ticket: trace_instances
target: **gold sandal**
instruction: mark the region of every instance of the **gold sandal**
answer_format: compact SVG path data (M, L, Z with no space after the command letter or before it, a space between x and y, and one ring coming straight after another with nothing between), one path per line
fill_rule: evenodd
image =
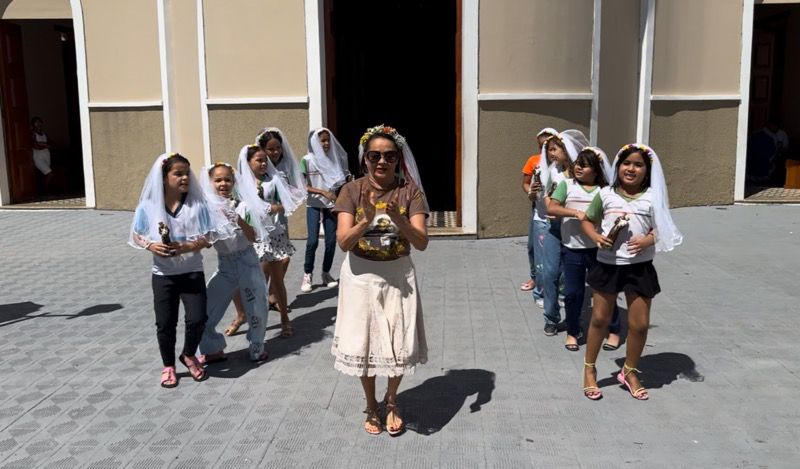
M231 336L237 333L239 329L242 325L246 323L246 320L242 320L237 317L237 318L233 320L229 326L224 330L224 336Z
M603 396L602 391L596 386L586 386L582 389L584 394L588 399L596 401L601 399ZM584 362L584 367L588 367L594 369L596 369L595 363L588 363Z

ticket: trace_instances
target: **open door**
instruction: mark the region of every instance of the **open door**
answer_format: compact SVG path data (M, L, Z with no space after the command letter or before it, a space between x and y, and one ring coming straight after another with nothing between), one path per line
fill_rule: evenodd
M10 192L12 203L26 202L35 198L37 193L34 167L32 158L31 133L29 125L28 105L23 58L21 30L19 26L3 21L0 26L0 89L2 100L2 116Z

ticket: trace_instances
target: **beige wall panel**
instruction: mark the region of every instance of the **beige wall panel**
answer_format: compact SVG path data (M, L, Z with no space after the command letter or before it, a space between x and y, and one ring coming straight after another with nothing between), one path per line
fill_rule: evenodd
M156 157L164 152L165 144L163 130L163 114L160 110L115 110L91 111L90 116L92 135L92 148L97 209L135 209L145 179ZM200 168L192 168L196 171Z
M267 126L280 128L287 137L298 160L307 152L308 112L306 107L287 105L272 105L267 109L262 104L251 106L221 107L212 107L209 113L209 121L212 161L223 161L236 165L239 151L243 145L253 143L259 130ZM307 235L305 216L305 207L295 212L289 219L290 236L295 239L304 239Z
M170 85L172 139L172 149L189 157L192 164L204 165L202 112L200 103L201 95L199 75L197 32L197 22L188 19L196 18L197 10L195 0L169 0L167 4L166 13L169 42L169 51L168 55L171 65L172 81Z
M44 120L46 132L51 143L56 149L70 146L69 123L67 112L67 94L64 79L64 68L60 35L53 29L56 24L71 24L71 21L14 21L21 26L23 42L23 58L25 70L25 77L28 99L28 109L30 117L39 116Z
M72 18L72 12L69 0L0 0L0 9L2 19L57 19Z
M159 101L162 99L156 1L104 0L82 0L84 14L89 92L89 102Z
M204 0L204 7L208 97L213 98L293 96L307 96L307 90L304 2L295 0ZM258 64L258 57L270 56L270 64Z
M663 165L672 207L703 205L728 204L733 203L735 167L737 143L738 102L675 102L657 101L652 104L650 143L659 156Z
M652 94L739 94L741 43L742 2L729 0L670 0L656 2L656 8Z
M636 133L636 120L638 99L640 0L604 0L602 4L602 16L603 20L600 59L598 117L598 146L613 156L622 145L635 141Z
M494 0L480 2L479 86L482 93L499 92L591 92L591 56L593 20L593 2L589 0Z
M479 109L478 198L478 237L520 236L527 233L530 216L530 204L521 188L522 175L521 170L529 156L539 152L535 137L543 127L553 127L561 131L570 128L578 129L588 135L591 107L590 101L539 101L515 102L482 102Z

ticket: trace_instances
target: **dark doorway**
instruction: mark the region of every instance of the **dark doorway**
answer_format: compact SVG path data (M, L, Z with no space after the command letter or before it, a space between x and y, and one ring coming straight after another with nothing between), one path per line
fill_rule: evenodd
M357 147L360 136L366 128L382 123L396 127L408 140L418 165L431 209L435 211L455 211L457 207L457 149L456 145L457 121L457 85L459 78L456 62L458 43L458 0L405 0L401 2L377 2L370 0L326 0L326 67L328 98L328 124L350 154L351 170L358 170Z
M766 198L781 197L785 191L773 189L789 188L787 176L787 167L800 164L800 130L800 112L796 112L800 104L800 89L794 85L800 78L800 63L795 59L800 51L800 4L782 4L778 5L756 5L754 12L753 45L752 50L746 179L745 197Z
M83 158L82 152L75 44L72 19L57 20L5 20L0 23L2 34L0 46L4 54L0 80L2 88L2 112L11 203L82 197L84 193ZM51 175L47 178L41 169L34 164L34 137L31 124L34 117L41 118L49 149Z

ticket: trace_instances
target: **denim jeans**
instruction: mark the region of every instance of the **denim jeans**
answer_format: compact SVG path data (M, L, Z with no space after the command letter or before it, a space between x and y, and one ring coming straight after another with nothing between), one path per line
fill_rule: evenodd
M546 324L558 324L561 318L560 307L558 302L560 279L562 271L561 260L561 219L554 219L549 222L549 228L545 231L543 241L542 278L542 287L544 303L544 316Z
M586 285L585 281L587 272L597 261L597 248L579 249L572 249L562 245L561 260L565 281L565 309L567 333L574 337L578 337L580 330L580 318L585 298ZM609 333L619 333L619 310L615 304L612 319L609 325Z
M319 243L320 217L324 226L324 239L325 247L322 272L330 272L336 248L336 239L337 219L335 214L330 209L311 207L307 207L306 215L307 221L308 238L306 244L304 271L307 275L313 272L315 260L315 254Z
M534 300L543 298L543 292L542 288L544 279L543 279L544 245L545 236L550 227L550 222L546 221L536 220L532 218L529 230L529 261L534 260L533 274L532 278L536 281L536 286L532 292ZM530 246L532 242L533 248L533 257L530 256ZM531 237L531 231L533 234Z
M257 359L264 350L264 339L267 323L267 285L256 252L251 246L243 250L227 255L218 255L218 270L212 276L207 284L208 306L208 317L199 347L202 354L213 354L224 350L226 346L225 337L216 329L231 301L234 292L238 287L244 305L249 327L246 338L250 344L249 353L251 359Z

